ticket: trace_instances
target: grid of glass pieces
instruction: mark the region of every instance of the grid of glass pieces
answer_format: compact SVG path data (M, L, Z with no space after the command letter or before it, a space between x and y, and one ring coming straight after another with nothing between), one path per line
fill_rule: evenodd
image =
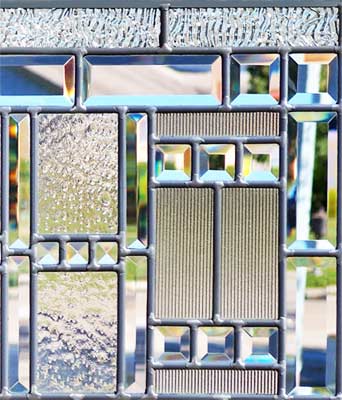
M154 396L158 371L204 369L277 371L278 384L274 392L262 394L272 399L274 394L326 398L341 393L341 321L333 305L340 302L341 289L339 281L341 230L337 223L340 214L341 188L339 181L342 161L337 156L341 148L340 48L260 48L223 50L219 47L198 53L189 47L181 51L165 49L169 9L161 8L160 53L147 56L133 50L125 55L115 51L80 52L68 49L61 56L36 48L34 57L24 50L10 49L2 56L0 78L4 83L0 94L1 117L1 201L1 300L1 372L2 392L13 398L29 393L49 399L59 395L72 399L78 392L86 398L100 398L106 393L141 398L143 392ZM208 187L219 193L225 187L274 188L279 190L280 205L279 318L274 320L245 320L221 319L218 306L214 305L212 319L159 320L155 318L153 301L155 225L155 192L162 187L188 187L199 188ZM80 133L90 134L97 129L86 116L94 115L107 125L109 146L117 140L114 162L120 166L112 178L116 186L107 188L109 196L100 199L105 208L98 210L99 219L94 220L94 230L42 230L40 200L37 189L46 167L39 154L43 130L52 135L62 128L44 124L44 119L64 120L63 125L81 124ZM186 138L154 137L157 111L249 112L266 111L281 114L280 131L269 137L198 137L194 134ZM34 75L40 87L24 85L11 86L5 75L15 73L21 76ZM306 311L313 307L326 319L316 338L311 338L312 322ZM179 89L165 87L160 83L165 69L179 72ZM309 357L320 357L321 367L310 382L305 368L318 360ZM122 75L131 68L121 86L111 84L106 77L116 74ZM201 87L197 93L187 74L198 74ZM134 74L138 74L139 91L126 85ZM109 211L111 229L101 226L101 216ZM147 75L156 80L151 88L142 87ZM46 82L46 73L56 75L53 84ZM198 396L196 392L179 394L180 398ZM215 247L220 243L220 233L216 233ZM114 195L117 207L108 204ZM220 273L216 259L213 272ZM240 393L229 392L233 398Z

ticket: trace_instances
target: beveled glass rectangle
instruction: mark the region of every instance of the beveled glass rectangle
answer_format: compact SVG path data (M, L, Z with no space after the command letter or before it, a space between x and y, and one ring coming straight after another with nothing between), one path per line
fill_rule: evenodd
M85 56L84 71L84 87L83 98L86 106L105 105L154 106L217 105L221 103L222 87L221 57L217 55L142 55L112 56L103 55L99 56Z
M0 55L0 106L69 106L73 104L75 93L75 59L73 56L57 55Z

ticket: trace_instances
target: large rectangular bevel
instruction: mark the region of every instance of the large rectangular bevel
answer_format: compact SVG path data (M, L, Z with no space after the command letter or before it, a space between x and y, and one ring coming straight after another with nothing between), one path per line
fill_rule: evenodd
M213 209L214 193L212 189L177 188L165 188L156 190L156 231L155 304L155 317L160 318L212 318L213 287L213 230L214 226Z
M266 188L227 188L222 190L221 263L222 278L221 283L221 317L228 319L276 319L278 315L278 258L279 208L279 194L278 189Z

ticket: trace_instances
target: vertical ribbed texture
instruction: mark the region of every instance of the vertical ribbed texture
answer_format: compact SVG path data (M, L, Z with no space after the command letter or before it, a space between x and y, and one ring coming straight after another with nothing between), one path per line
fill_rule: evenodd
M187 369L185 370L155 370L155 389L157 393L210 394L276 394L278 383L278 372L273 370L238 370L192 369L194 370Z
M278 203L278 189L266 188L228 188L222 190L222 239L221 262L222 277L221 300L221 314L223 318L260 319L270 319L278 317Z
M266 136L279 135L279 113L267 112L257 112L249 113L235 112L233 113L158 113L156 119L156 132L157 136Z
M213 274L213 209L214 193L212 189L166 188L156 190L156 245L155 314L157 318L211 318L212 314Z

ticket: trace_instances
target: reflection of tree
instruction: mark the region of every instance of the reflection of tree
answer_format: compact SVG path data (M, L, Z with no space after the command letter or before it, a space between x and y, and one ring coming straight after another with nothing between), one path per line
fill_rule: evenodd
M253 66L248 66L247 70L249 74L249 93L263 93L261 94L269 93L269 79L270 67L266 65L264 66L260 66L258 65L257 67Z
M328 140L327 123L317 123L316 138L315 152L314 171L313 179L312 196L312 200L311 211L313 212L317 211L322 207L327 211L327 170L328 166L327 162L328 146Z

